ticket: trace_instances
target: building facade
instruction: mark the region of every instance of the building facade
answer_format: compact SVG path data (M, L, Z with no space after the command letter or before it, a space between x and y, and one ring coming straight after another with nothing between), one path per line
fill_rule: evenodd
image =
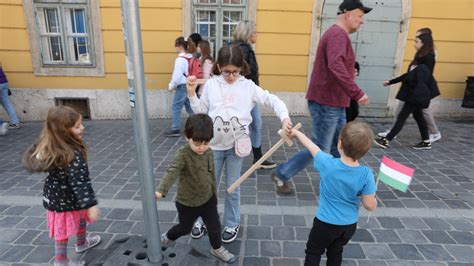
M131 116L129 101L120 1L116 0L0 0L0 58L13 92L12 100L22 121L43 120L50 105L71 104L84 109L90 119L125 119ZM257 24L258 39L255 48L260 70L261 86L278 95L286 102L293 115L306 115L308 110L304 99L320 35L334 22L339 0L140 0L140 10L145 74L149 117L169 117L172 95L167 89L175 58L174 39L197 31L205 38L210 40L215 50L230 42L233 28L241 20L254 20ZM393 99L399 87L384 88L382 81L403 73L414 55L413 41L416 30L425 26L432 29L437 51L436 75L442 95L433 101L436 115L455 117L474 116L473 110L460 107L466 84L466 76L474 76L474 0L451 0L447 6L445 0L364 0L364 4L375 9L367 15L362 29L351 36L357 59L362 66L358 83L370 97L371 103L361 114L371 116L391 116L397 102ZM6 114L1 109L0 117Z

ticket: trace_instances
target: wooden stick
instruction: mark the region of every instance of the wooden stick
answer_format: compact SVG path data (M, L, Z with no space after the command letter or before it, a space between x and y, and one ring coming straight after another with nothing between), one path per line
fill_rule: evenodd
M257 170L260 165L266 160L281 146L285 143L285 139L283 137L256 162L240 177L227 189L227 193L231 193L256 170ZM302 127L301 123L299 123L292 128L297 129L298 129Z

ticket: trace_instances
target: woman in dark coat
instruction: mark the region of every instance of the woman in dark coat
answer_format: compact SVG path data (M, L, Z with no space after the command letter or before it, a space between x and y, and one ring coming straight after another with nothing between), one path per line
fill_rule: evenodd
M241 21L236 27L233 33L233 44L238 45L242 51L245 59L249 66L251 72L244 77L251 80L257 85L259 85L259 72L256 57L251 45L256 43L257 35L255 22L251 21ZM250 137L252 142L252 146L254 159L254 163L262 157L261 142L262 121L261 114L261 110L259 105L256 105L251 112L252 118L252 122L250 125ZM260 168L271 169L276 167L276 163L266 159L260 166Z
M432 98L439 95L439 91L435 80L432 74L435 60L434 47L434 43L431 34L422 34L415 38L415 48L417 52L414 59L409 66L408 72L397 78L384 82L385 87L402 81L402 85L396 97L398 99L405 102L400 112L394 125L386 137L375 140L375 143L382 148L387 148L390 142L402 129L408 116L412 114L418 126L421 135L422 141L413 147L415 149L431 149L431 144L429 136L428 129L422 110L428 108Z

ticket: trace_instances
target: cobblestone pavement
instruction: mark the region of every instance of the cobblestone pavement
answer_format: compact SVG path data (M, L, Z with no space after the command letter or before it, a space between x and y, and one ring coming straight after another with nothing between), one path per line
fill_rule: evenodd
M356 234L345 249L343 265L471 265L474 260L473 250L474 192L474 148L473 143L474 121L461 121L439 120L438 125L443 135L441 140L433 144L433 149L429 151L418 151L410 148L420 140L415 123L409 123L387 151L373 147L363 161L377 172L381 157L385 154L400 162L416 168L415 177L407 194L395 191L382 184L378 186L379 207L367 220L367 213L362 210ZM296 189L296 195L283 197L276 195L274 185L270 179L268 170L260 170L242 184L241 194L242 210L242 227L238 240L226 247L240 256L237 265L303 265L305 245L318 202L319 188L319 176L309 167L293 178L292 184ZM11 130L7 136L0 136L0 265L35 265L51 263L54 253L53 240L48 237L41 197L44 174L29 174L20 165L21 154L39 134L42 123L25 123L21 129ZM85 137L90 149L89 165L94 188L100 201L103 219L88 227L88 231L100 234L104 241L96 249L105 249L116 239L127 235L144 233L133 131L131 121L85 121L86 131ZM151 120L150 125L151 146L156 182L160 179L178 147L184 143L184 138L164 138L163 133L170 124L170 120ZM178 221L174 204L175 186L166 199L158 203L160 226L162 233ZM264 118L263 145L265 150L278 140L277 130L280 123L274 118ZM280 163L285 161L300 149L301 145L296 144L292 147L283 147L273 155L273 160ZM200 248L209 248L207 237L196 241L185 237L178 241ZM377 132L388 126L391 121L386 119L366 119ZM306 117L294 117L294 122L302 121L305 133L310 134L310 119ZM223 203L224 185L221 181L218 200ZM88 261L95 255L92 251L80 257ZM244 170L250 166L251 159L245 159ZM68 253L74 258L79 258L71 248Z

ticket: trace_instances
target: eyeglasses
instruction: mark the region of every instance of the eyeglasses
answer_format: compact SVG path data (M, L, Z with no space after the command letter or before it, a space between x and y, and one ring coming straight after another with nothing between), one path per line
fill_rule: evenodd
M231 71L223 70L225 71L221 71L221 74L225 77L230 77L231 75L235 77L240 77L240 70L238 71Z

